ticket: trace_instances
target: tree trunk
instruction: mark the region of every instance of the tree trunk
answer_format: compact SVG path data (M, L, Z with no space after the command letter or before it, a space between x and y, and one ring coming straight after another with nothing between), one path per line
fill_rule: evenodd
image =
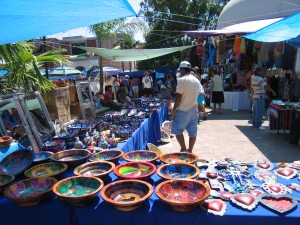
M100 72L99 76L100 80L100 92L103 93L104 93L103 86L104 82L103 67L103 58L100 56L98 57Z

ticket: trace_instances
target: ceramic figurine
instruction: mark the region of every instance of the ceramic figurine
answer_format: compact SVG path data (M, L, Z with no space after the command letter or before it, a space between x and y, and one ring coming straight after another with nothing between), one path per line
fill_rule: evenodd
M86 137L84 138L84 142L86 146L88 146L92 143L93 139L93 137L89 136L89 134L90 133L86 132Z
M105 135L104 137L103 132L101 136L101 141L99 142L98 147L102 148L103 149L107 149L108 147L108 143L105 139Z
M82 149L83 148L83 144L79 139L79 137L75 137L76 140L74 144L74 148L77 149Z

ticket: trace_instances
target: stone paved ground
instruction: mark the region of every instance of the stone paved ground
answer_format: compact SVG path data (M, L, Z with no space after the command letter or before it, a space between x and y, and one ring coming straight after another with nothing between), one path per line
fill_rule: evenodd
M267 130L265 131L254 130L249 122L250 118L250 114L249 111L244 111L234 112L230 110L223 110L223 114L214 114L208 113L208 121L201 121L198 127L198 134L195 146L193 152L197 154L199 158L209 160L214 159L219 160L228 157L239 160L250 162L259 158L266 158L273 162L292 162L296 160L300 160L300 147L289 143L289 138L287 134L278 134L275 132ZM167 144L157 144L163 153L178 152L180 148L175 137ZM268 121L265 121L262 125L268 128ZM188 147L188 137L185 131L186 143ZM206 110L210 112L211 108Z

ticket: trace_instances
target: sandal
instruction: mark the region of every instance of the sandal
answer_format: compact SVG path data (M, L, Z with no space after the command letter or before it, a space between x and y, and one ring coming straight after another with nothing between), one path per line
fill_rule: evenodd
M187 149L181 149L180 152L185 153L189 153L191 152Z

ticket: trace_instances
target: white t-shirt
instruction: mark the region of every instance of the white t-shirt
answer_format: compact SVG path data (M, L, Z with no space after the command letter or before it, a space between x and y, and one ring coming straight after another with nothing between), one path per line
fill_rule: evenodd
M187 111L194 107L198 105L197 101L200 88L201 85L199 80L191 74L188 74L178 78L177 83L176 92L183 95L182 96L181 102L178 108L178 110Z
M143 85L144 83L144 88L152 88L152 81L153 83L152 78L151 76L146 77L145 75L142 80Z

